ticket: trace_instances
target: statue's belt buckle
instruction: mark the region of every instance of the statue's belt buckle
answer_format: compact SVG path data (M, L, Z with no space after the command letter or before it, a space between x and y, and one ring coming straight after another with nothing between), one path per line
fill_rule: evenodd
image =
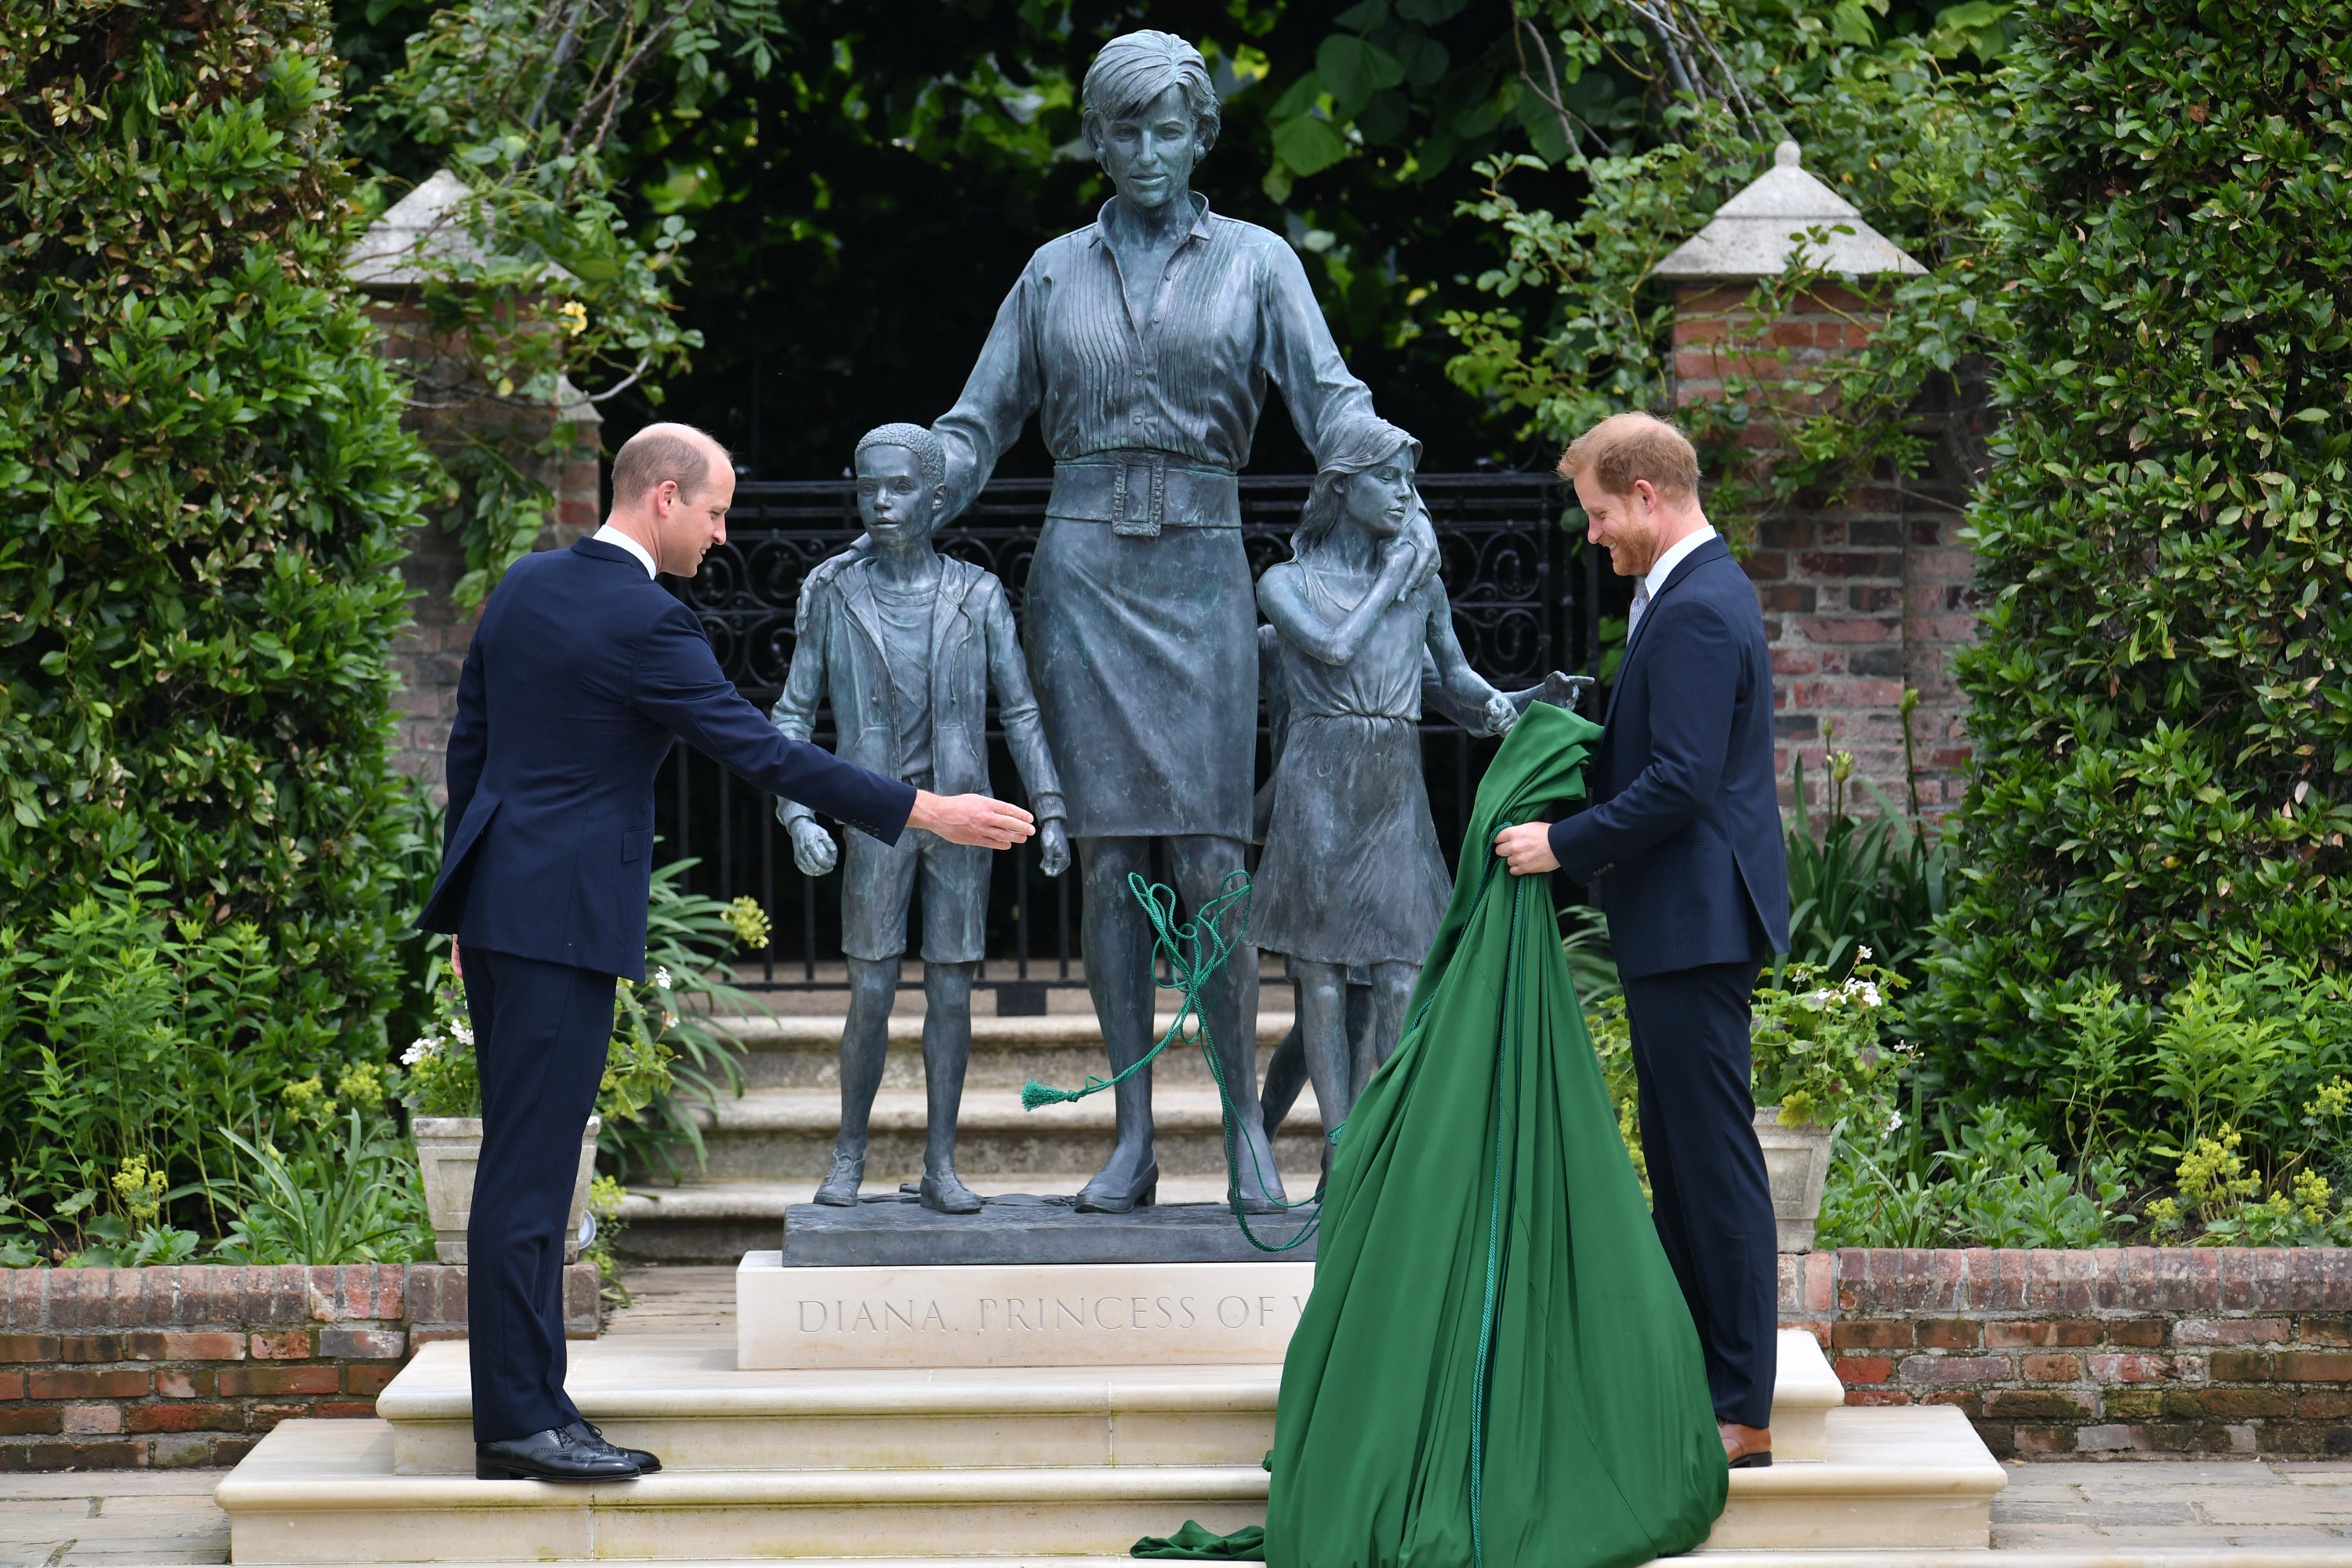
M1117 459L1114 474L1110 522L1113 534L1130 537L1156 537L1160 533L1166 501L1166 456L1156 453L1123 455Z

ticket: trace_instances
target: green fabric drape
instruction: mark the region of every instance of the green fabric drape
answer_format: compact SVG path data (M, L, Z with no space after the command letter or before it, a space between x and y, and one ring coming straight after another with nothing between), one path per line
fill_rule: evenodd
M1583 795L1583 766L1600 729L1559 708L1533 705L1507 738L1482 783L1448 910L1412 1001L1401 1046L1356 1103L1334 1152L1312 1292L1285 1359L1265 1549L1269 1568L1555 1568L1637 1563L1700 1544L1722 1510L1728 1483L1695 1328L1654 1234L1570 985L1546 879L1511 877L1489 848L1495 831Z

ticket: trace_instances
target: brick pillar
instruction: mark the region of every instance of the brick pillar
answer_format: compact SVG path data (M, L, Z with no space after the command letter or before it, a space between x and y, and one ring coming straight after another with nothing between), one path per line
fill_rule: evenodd
M467 384L468 378L453 371L445 348L422 331L424 314L396 291L380 291L371 308L386 357L408 362L442 394L431 408L411 411L404 422L432 447L455 441L466 431L496 430L499 438L526 454L560 421L574 426L575 442L562 458L527 457L522 466L551 490L553 501L534 549L565 549L601 523L601 415L566 380L559 383L560 405L543 410L522 409L488 395L450 397L447 389ZM429 785L436 802L446 802L445 745L456 710L456 688L478 612L458 606L453 593L467 567L459 537L430 523L409 533L402 574L413 595L411 622L394 640L390 661L398 679L394 765Z
M1773 656L1779 764L1783 805L1793 803L1793 764L1801 756L1811 805L1823 801L1830 749L1853 752L1855 776L1876 786L1899 811L1906 806L1906 774L1900 704L1906 686L1920 693L1911 724L1920 805L1931 816L1957 800L1969 753L1960 721L1967 707L1950 680L1949 656L1972 636L1969 549L1958 538L1967 486L1955 475L1933 475L1903 482L1855 483L1834 505L1822 491L1802 492L1762 514L1746 568L1759 591ZM1880 317L1860 295L1834 286L1806 296L1763 331L1763 347L1786 352L1786 361L1727 353L1727 343L1754 342L1748 287L1705 283L1677 288L1674 367L1676 406L1722 397L1726 374L1769 384L1805 382L1834 357L1864 345ZM1819 413L1822 400L1789 385L1772 402L1785 415ZM1760 465L1771 462L1775 438L1769 420L1757 419L1745 437ZM1866 816L1876 807L1858 784L1848 789L1849 808ZM1822 741L1823 721L1833 725L1833 740Z

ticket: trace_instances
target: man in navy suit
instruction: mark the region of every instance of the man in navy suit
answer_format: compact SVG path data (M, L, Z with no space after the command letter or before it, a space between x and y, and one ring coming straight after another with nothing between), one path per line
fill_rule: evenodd
M1619 414L1570 444L1559 465L1588 516L1589 539L1609 549L1615 572L1638 579L1627 641L1591 773L1591 808L1559 821L1502 829L1496 847L1515 875L1563 869L1588 887L1606 914L1627 1006L1639 1087L1639 1118L1658 1232L1698 1329L1727 1459L1736 1467L1769 1466L1777 1328L1777 1236L1765 1167L1753 1126L1748 999L1764 962L1787 946L1789 908L1784 840L1777 805L1769 652L1755 590L1700 509L1696 453L1677 429L1645 414Z
M418 924L454 936L451 953L466 980L481 1086L485 1127L468 1233L469 1351L478 1478L588 1481L630 1479L660 1468L653 1455L607 1445L566 1396L562 1279L564 1231L583 1131L598 1089L613 1026L616 976L643 980L656 769L677 739L687 740L761 790L806 804L888 844L911 825L956 843L1004 849L1034 830L1027 812L981 795L942 797L878 775L778 732L723 675L696 615L655 581L657 569L691 578L709 547L723 542L735 477L724 448L690 426L656 424L626 442L613 463L613 510L602 530L567 551L533 554L511 566L488 602L463 668L448 752L445 865Z

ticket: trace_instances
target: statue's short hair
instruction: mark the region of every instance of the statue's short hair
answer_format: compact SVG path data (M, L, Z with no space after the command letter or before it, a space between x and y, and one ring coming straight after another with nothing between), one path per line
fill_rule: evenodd
M1671 423L1643 412L1626 412L1608 417L1570 442L1559 460L1557 471L1570 481L1589 471L1600 490L1613 496L1632 495L1634 482L1646 479L1664 499L1679 500L1696 495L1699 478L1698 459L1690 440Z
M880 446L898 447L909 450L915 455L926 485L933 488L946 481L946 467L943 447L937 436L929 428L908 423L891 423L871 429L858 441L854 457L860 456L870 447Z
M1090 65L1082 86L1083 125L1091 142L1105 121L1139 115L1171 86L1181 86L1189 110L1208 141L1213 142L1221 126L1220 100L1200 51L1177 35L1141 29L1115 38L1102 47Z
M648 426L628 439L614 457L612 470L612 496L615 506L634 503L664 482L676 482L682 497L692 500L713 478L713 452L722 463L730 461L724 447L706 433L693 426L674 423Z

